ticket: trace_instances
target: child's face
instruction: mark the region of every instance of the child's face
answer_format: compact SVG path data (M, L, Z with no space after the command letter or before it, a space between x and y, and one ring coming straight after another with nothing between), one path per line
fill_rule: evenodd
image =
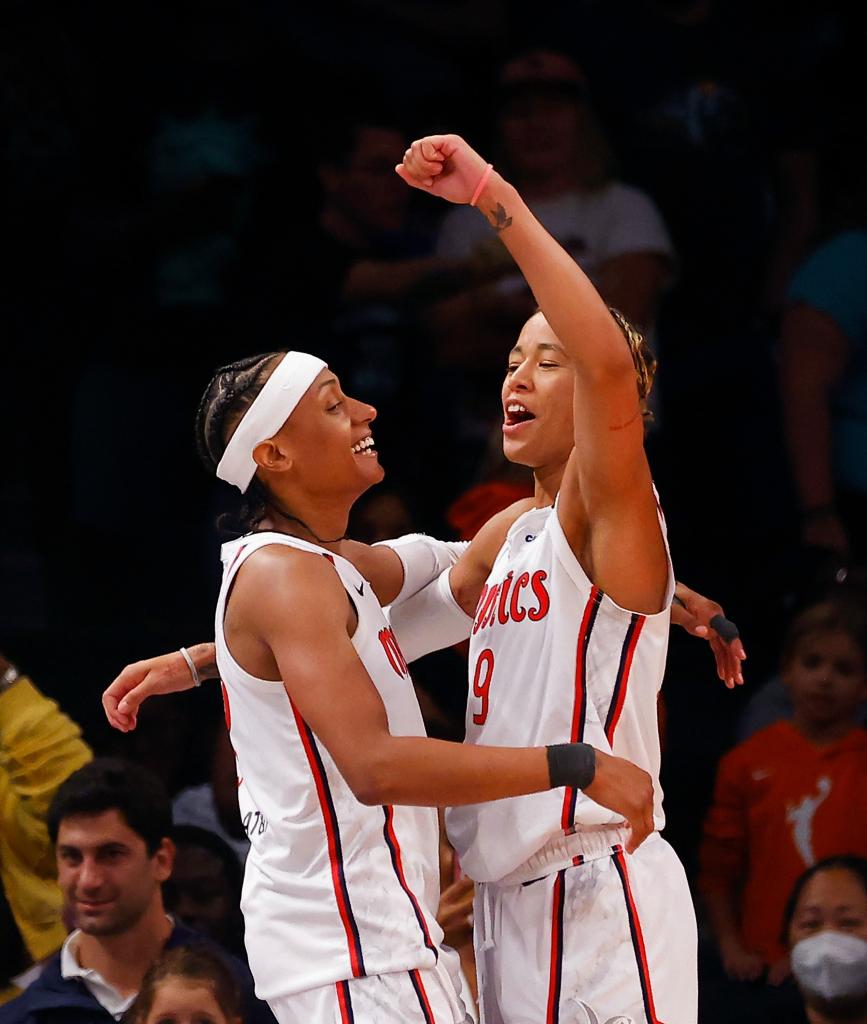
M858 706L867 696L867 679L862 651L855 640L846 632L834 631L806 635L799 642L789 663L784 667L783 678L790 691L796 712L814 724L827 726L853 719Z
M209 985L174 977L170 977L161 982L156 989L151 1009L143 1024L236 1024L236 1019L228 1019L220 1008Z

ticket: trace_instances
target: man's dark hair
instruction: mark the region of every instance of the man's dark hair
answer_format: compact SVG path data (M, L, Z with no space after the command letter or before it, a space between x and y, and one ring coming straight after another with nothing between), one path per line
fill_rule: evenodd
M97 814L111 810L118 811L131 829L143 839L150 856L156 852L164 838L170 836L172 831L172 812L170 800L160 780L146 767L118 758L97 758L74 773L60 786L49 807L47 821L50 838L56 843L60 824L66 818L75 815Z

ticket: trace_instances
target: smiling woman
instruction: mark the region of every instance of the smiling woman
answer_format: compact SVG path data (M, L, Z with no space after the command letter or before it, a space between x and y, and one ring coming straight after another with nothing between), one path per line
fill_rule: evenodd
M302 476L320 500L332 484L339 490L343 484L355 496L383 478L369 426L377 414L373 407L344 398L336 378L321 360L306 354L277 352L241 360L216 372L202 399L197 417L197 433L200 456L208 468L224 481L236 485L246 497L239 522L244 532L256 528L265 518L269 508L281 518L296 523L318 544L323 541L303 520L280 505L280 499L266 489L264 477L273 469L279 471L286 468L282 451L272 445L263 449L259 442L279 433L298 404L314 405L326 418L295 417L293 426L295 476ZM333 456L345 471L353 464L367 474L361 481L351 471L348 480L334 473ZM258 475L253 450L260 447L261 471ZM302 495L295 495L296 508L309 504ZM351 406L352 418L345 416L347 403ZM364 457L364 464L348 457Z
M420 546L430 564L430 540L409 538L371 548L345 540L348 515L355 500L383 477L371 431L376 409L343 393L336 375L320 360L304 352L268 353L219 369L207 387L197 418L198 445L207 468L245 495L241 537L223 547L224 574L215 617L216 651L232 745L237 755L239 805L251 842L242 895L248 955L258 988L282 1024L326 1020L367 1024L422 1019L464 1024L457 959L439 945L443 934L437 922L439 829L435 806L465 804L574 785L595 793L631 820L649 817L650 791L645 772L578 741L555 746L471 748L427 738L405 659L381 606L438 578L440 566L421 572L407 548ZM136 724L120 702L112 713L119 729Z

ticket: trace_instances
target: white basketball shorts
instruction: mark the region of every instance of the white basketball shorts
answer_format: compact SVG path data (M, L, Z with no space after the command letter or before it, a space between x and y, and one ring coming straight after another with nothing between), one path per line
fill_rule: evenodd
M488 883L477 886L474 919L482 1024L697 1024L697 932L694 910L684 870L672 848L658 834L649 837L632 856L616 845L606 855L587 861L576 855L574 864L535 880L514 884Z
M431 969L394 972L340 982L270 1001L269 1005L279 1024L473 1024L459 993L459 975L454 976L451 969L457 958L451 951L441 949L438 965Z

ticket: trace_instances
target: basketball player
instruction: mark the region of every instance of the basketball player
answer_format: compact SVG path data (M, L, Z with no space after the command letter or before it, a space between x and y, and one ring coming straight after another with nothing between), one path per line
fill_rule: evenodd
M199 448L212 471L258 502L250 524L255 530L223 548L224 572L215 621L217 662L225 688L226 716L238 763L240 807L251 839L242 899L249 957L259 995L268 1001L280 1024L336 1021L369 1024L392 1021L464 1022L465 1010L454 985L451 954L439 948L437 805L485 801L571 785L582 788L630 819L636 846L652 827L652 791L646 772L581 742L528 749L471 747L428 739L402 655L370 582L339 553L353 500L382 477L370 427L376 410L344 395L334 374L315 356L292 352L243 361L217 373L203 398L198 419ZM386 547L373 552L369 575L389 600L406 581L407 572L395 551Z
M674 581L664 528L644 450L642 406L652 383L652 356L622 316L609 310L579 267L535 219L514 189L458 136L431 136L413 143L396 171L408 184L453 202L477 204L523 273L539 304L511 351L502 392L506 457L535 469L535 495L489 520L450 572L450 589L465 611L473 615L467 741L478 746L581 739L636 761L655 779L655 829L664 825L658 780L660 757L656 704L664 670ZM628 833L618 815L598 806L590 793L570 787L483 805L451 807L446 825L464 870L477 882L475 936L482 1014L487 1024L589 1021L696 1024L697 1005L695 917L684 872L671 847L656 833L628 860L623 853Z
M135 710L142 699L151 694L161 692L168 692L174 689L181 689L190 684L188 670L180 656L174 655L139 663L128 667L108 690L104 701L107 713L113 724L122 729L128 728L134 724ZM540 579L537 574L522 583L522 577L519 573L516 579L516 589L510 604L506 606L506 615L508 620L508 609L516 608L516 618L522 620L526 617L531 621L539 621L547 617L541 613L546 601L550 601L544 586L544 579ZM466 599L472 590L471 577L478 577L480 570L479 565L487 573L484 560L479 561L479 551L486 538L481 538L474 555L475 563L472 573L465 572L462 584L459 572L455 577L452 585L460 592L462 588L464 600L470 607L475 604L474 598ZM523 602L515 604L515 597L520 595L521 589L529 586L534 594L538 587L544 596L540 597L538 606L528 611ZM735 672L739 675L739 668L735 665L733 669L728 663L723 670L720 656L717 655L718 666L731 686L735 680ZM592 661L598 646L607 607L605 604L592 649L588 656L588 661ZM195 653L204 674L205 666L211 657L208 651L208 645L201 645L200 650ZM707 627L694 620L690 623L685 623L698 635L707 635ZM475 689L481 692L480 697L482 704L486 703L484 679L479 675L475 681ZM496 536L496 531L502 528L502 521L491 524L487 530L487 543L491 545L491 535ZM632 656L634 660L636 651L641 651L638 659L639 663L649 646L645 640L644 647L638 648L637 644ZM486 672L490 662L491 674L493 674L493 664L487 654L481 663ZM700 602L705 600L686 590L691 605L693 600ZM624 719L624 731L621 731L621 738L625 733L625 726L631 710L631 703L626 706L627 712ZM501 594L500 614L502 615L507 595ZM476 718L482 717L481 712L473 711L474 725ZM488 602L488 611L498 602ZM346 551L356 558L357 551ZM480 584L477 582L474 587L477 594ZM410 608L412 604L411 599L404 607ZM646 619L641 625L641 629L646 628ZM366 569L366 575L372 575L370 569ZM551 364L548 369L556 368L556 364ZM652 628L647 630L647 635L653 632ZM522 509L512 510L513 515ZM578 608L578 620L582 609ZM178 665L180 665L180 679L178 675ZM664 642L663 649L662 662L664 662ZM391 600L386 595L383 600ZM182 677L186 673L186 682ZM504 847L510 844L501 843ZM619 839L624 837L619 833ZM346 542L342 545L346 548ZM428 649L432 649L429 643Z

